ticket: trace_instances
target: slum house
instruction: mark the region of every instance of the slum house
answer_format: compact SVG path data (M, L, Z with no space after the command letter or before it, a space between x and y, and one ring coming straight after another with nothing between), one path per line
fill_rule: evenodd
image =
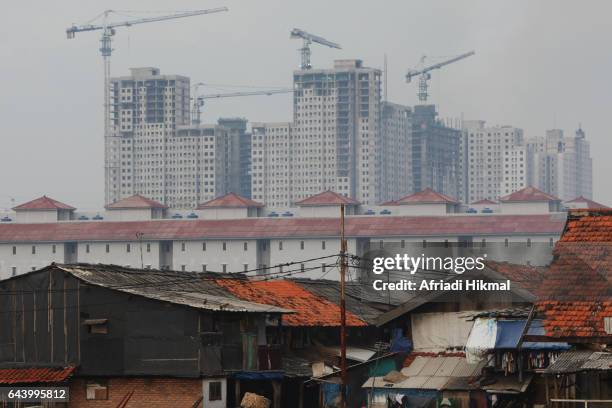
M472 317L475 313L530 307L535 298L533 291L541 278L535 267L521 266L518 271L507 264L489 263L482 271L470 270L461 275L439 271L419 271L411 278L416 281L441 281L448 283L470 280L481 280L485 282L512 282L508 291L472 291L461 289L413 291L408 295L408 301L379 317L377 325L389 328L395 341L401 339L410 342L413 350L401 365L392 372L368 378L363 384L363 392L367 393L368 407L386 407L392 400L405 398L408 406L435 407L445 398L455 407L487 407L491 398L477 381L487 361L466 361L465 348L474 323ZM405 274L395 274L390 277L391 281L405 278ZM521 385L521 392L526 391Z
M265 280L255 281L217 280L218 284L226 288L238 298L249 301L257 301L290 309L295 312L282 316L282 325L268 325L267 330L268 337L281 346L283 358L283 395L297 397L297 400L283 399L283 406L307 407L325 407L327 402L336 399L339 391L337 384L331 387L321 386L317 383L303 386L310 378L332 372L339 367L340 347L340 326L339 287L336 281L302 279L288 280ZM346 300L347 310L347 359L350 364L364 363L376 357L375 339L379 338L374 322L381 312L378 305L356 297L358 290L356 284L349 284L352 290L347 292ZM263 377L243 376L237 379L236 392L258 391L265 395L269 392Z
M243 373L268 373L278 367L267 365L261 368L259 363L269 352L270 347L265 335L265 322L280 321L280 315L291 311L285 308L245 301L237 298L215 283L221 275L133 269L107 265L53 265L0 282L0 383L37 385L70 384L70 407L115 407L129 400L129 406L168 407L218 407L235 406L231 377ZM274 381L273 407L280 408L280 385Z
M544 332L537 336L527 336L525 340L538 341L564 341L574 345L577 353L568 354L544 371L548 380L547 399L551 408L576 406L571 403L555 402L560 399L593 400L604 400L609 402L591 403L590 407L612 406L612 368L608 351L612 343L612 209L591 209L587 210L570 210L561 240L555 245L552 264L546 270L536 306L538 318L542 319Z

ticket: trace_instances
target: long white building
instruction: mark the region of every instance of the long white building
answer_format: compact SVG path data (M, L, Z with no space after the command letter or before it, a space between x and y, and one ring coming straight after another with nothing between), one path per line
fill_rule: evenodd
M131 197L108 206L103 216L80 221L75 209L60 202L43 197L16 207L16 220L0 223L0 277L7 277L45 266L52 262L67 263L83 262L128 265L134 267L196 271L238 272L256 270L260 274L294 271L298 276L337 278L336 261L340 246L340 204L346 204L346 234L349 253L362 256L372 249L389 244L401 248L411 248L419 254L431 243L465 243L482 246L502 260L513 253L503 250L513 246L521 250L521 261L539 264L548 261L553 244L561 234L566 214L558 211L558 200L553 198L542 200L541 192L535 192L538 203L544 203L529 215L525 208L535 191L523 192L502 203L500 211L492 214L461 214L459 204L449 197L427 190L403 198L373 210L337 193L325 192L303 200L293 213L267 217L260 203L232 194L200 204L191 218L167 219L166 206L141 196Z

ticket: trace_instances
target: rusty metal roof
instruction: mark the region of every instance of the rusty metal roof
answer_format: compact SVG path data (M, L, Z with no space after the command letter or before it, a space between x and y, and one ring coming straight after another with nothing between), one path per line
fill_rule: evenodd
M274 313L293 313L288 309L239 299L226 290L215 283L215 279L221 279L220 276L191 272L158 271L154 270L141 270L112 265L75 264L77 265L52 265L47 268L58 268L89 284L161 301L205 310L231 312Z
M558 358L543 372L547 374L566 374L584 371L612 371L612 353L581 350L582 351L571 351L560 354Z
M47 383L62 383L72 376L75 369L74 365L65 367L51 367L21 368L6 368L0 369L0 384L24 384Z

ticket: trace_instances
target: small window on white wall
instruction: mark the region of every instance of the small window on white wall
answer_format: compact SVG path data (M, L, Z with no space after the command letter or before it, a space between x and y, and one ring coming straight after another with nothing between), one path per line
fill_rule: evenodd
M222 383L219 381L213 381L209 383L209 396L208 400L211 401L218 401L222 400Z

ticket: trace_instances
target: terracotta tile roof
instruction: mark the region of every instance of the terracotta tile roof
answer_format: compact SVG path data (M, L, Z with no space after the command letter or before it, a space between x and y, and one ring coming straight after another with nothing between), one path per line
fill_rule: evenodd
M500 198L499 201L504 202L522 202L545 201L560 201L560 199L544 192L532 186L529 186Z
M602 209L598 210L570 210L564 233L554 249L554 259L545 273L537 306L538 311L543 315L546 335L558 338L577 337L581 338L604 337L612 338L604 329L604 317L612 317L612 209Z
M75 210L75 208L71 206L58 201L46 196L43 196L33 200L17 206L12 209L16 211L27 210Z
M578 208L592 209L603 208L610 208L607 206L599 203L589 199L582 196L580 196L576 198L569 201L566 201L566 203L579 204L582 206Z
M295 205L302 206L314 206L337 205L343 204L348 205L359 205L360 203L356 200L351 198L329 190L312 196L302 200L295 203Z
M472 203L472 205L494 205L498 204L498 203L489 199L483 199Z
M135 209L158 208L165 209L169 207L156 201L145 197L141 195L137 194L132 196L128 197L111 204L105 206L106 209Z
M0 384L23 384L46 383L60 383L65 381L70 377L71 377L75 369L72 365L67 367L49 368L44 368L40 367L36 368L10 368L0 369Z
M283 316L283 324L290 326L340 326L340 306L310 292L295 282L287 280L255 281L243 281L224 279L218 279L217 284L229 290L234 296L247 301L279 306L295 311L296 313ZM366 326L367 323L348 310L346 316L348 326Z
M219 238L238 239L262 238L323 237L338 237L340 233L339 222L334 222L324 218L263 218L254 217L228 220L205 220L201 219L187 220L109 221L58 222L34 224L0 223L0 242L34 242L39 241L58 242L88 240L107 241L133 241L136 233L141 233L144 240L209 239ZM565 213L550 213L546 214L520 215L499 214L481 215L435 216L370 216L346 217L346 237L440 236L473 235L480 236L526 234L560 235L565 222Z
M486 261L486 266L510 280L512 284L517 286L529 292L534 295L536 295L540 292L546 269L545 267L537 266L514 264L507 262Z
M247 198L241 196L235 193L231 192L230 193L198 205L196 209L217 208L238 208L259 207L263 207L263 204Z
M399 199L395 200L395 205L411 204L428 203L458 203L458 201L446 195L439 193L435 191L430 188L427 188L422 191L408 195Z

